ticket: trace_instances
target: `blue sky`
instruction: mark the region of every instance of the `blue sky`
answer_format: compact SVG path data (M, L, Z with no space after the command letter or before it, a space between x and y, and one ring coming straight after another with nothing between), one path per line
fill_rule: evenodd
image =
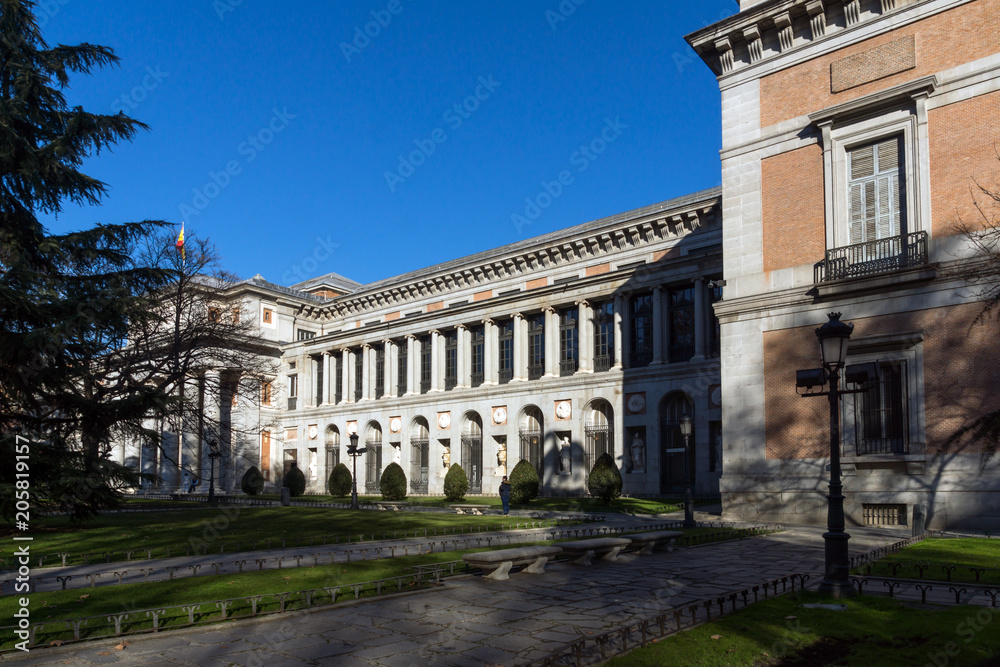
M68 98L93 112L123 112L150 125L152 130L87 162L84 171L110 184L109 195L101 207L73 208L44 223L54 232L137 219L163 219L215 241L228 268L246 279L256 273L283 285L332 271L362 282L369 282L720 184L720 98L714 77L685 43L682 36L736 12L734 0L666 1L553 0L482 2L407 0L271 0L39 0L38 16L49 44L89 42L113 47L122 66L72 80Z

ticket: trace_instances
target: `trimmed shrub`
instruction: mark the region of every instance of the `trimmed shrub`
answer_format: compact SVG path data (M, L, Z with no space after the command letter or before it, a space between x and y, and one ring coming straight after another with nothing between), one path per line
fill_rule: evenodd
M383 500L392 501L400 501L406 499L407 481L405 473L399 464L392 462L383 472L380 481L380 489Z
M347 466L342 463L338 463L331 472L328 482L328 490L331 495L338 498L344 498L351 494L353 484L351 473Z
M531 500L538 497L539 492L540 482L536 469L529 461L522 459L514 468L510 475L509 480L511 487L511 503L520 505L528 503Z
M251 466L244 474L241 481L241 490L248 495L254 496L259 494L263 491L264 485L264 479L257 467Z
M467 476L464 470L458 463L451 465L446 475L444 483L444 492L448 501L458 501L464 498L465 494L468 490L469 484Z
M297 497L304 494L306 483L305 477L301 470L298 468L296 463L292 463L288 472L283 478L282 486L289 488L291 497Z
M620 496L623 483L620 472L613 459L609 454L605 453L599 457L590 473L588 484L589 491L592 496L601 498L605 504L610 505L612 501Z

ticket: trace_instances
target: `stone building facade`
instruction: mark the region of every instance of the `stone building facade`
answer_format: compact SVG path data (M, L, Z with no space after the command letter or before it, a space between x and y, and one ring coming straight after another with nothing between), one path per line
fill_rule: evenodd
M950 437L986 411L1000 407L1000 376L996 365L995 322L977 322L976 292L954 276L970 251L953 223L977 220L972 183L996 184L1000 109L1000 0L743 0L737 15L688 36L688 41L717 75L722 95L722 188L725 300L715 308L721 322L725 454L721 491L727 516L821 522L825 514L829 441L825 401L796 397L795 370L817 367L819 350L814 331L835 310L855 326L847 363L876 361L881 369L879 387L844 400L842 453L849 521L905 523L915 506L925 506L930 526L1000 526L1000 481L996 458L984 460L982 444Z

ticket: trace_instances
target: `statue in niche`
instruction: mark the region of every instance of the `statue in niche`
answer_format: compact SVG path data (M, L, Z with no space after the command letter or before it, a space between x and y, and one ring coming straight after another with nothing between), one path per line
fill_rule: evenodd
M498 447L497 458L497 469L495 473L498 476L505 476L506 474L507 451L504 443L500 443Z
M446 469L450 467L451 461L450 448L445 447L442 455L443 468Z
M637 473L645 472L645 445L638 431L635 430L630 448L632 472Z
M559 455L560 465L560 474L571 475L571 444L568 437L564 437L561 442Z
M400 465L401 459L401 445L393 445L393 462Z

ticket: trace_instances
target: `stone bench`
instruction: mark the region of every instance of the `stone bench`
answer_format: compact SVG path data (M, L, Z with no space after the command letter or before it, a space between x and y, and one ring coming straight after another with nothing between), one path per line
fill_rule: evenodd
M553 546L527 546L466 554L461 557L467 563L482 570L486 578L500 581L509 579L508 574L513 566L528 565L523 571L530 573L543 573L545 565L551 557L561 553L561 547Z
M594 556L598 556L607 561L614 562L621 550L629 546L633 541L627 537L605 537L558 543L558 545L570 558L575 557L574 563L590 566Z
M401 507L409 506L409 503L405 501L377 501L372 504L374 504L381 510L387 510L400 511Z
M451 504L450 507L456 510L457 514L461 514L463 515L467 513L475 515L482 515L484 510L490 509L491 505L471 504Z
M657 546L665 545L668 552L672 552L675 540L685 535L680 531L665 531L653 531L629 535L633 547L637 549L637 553L642 554L651 554Z

